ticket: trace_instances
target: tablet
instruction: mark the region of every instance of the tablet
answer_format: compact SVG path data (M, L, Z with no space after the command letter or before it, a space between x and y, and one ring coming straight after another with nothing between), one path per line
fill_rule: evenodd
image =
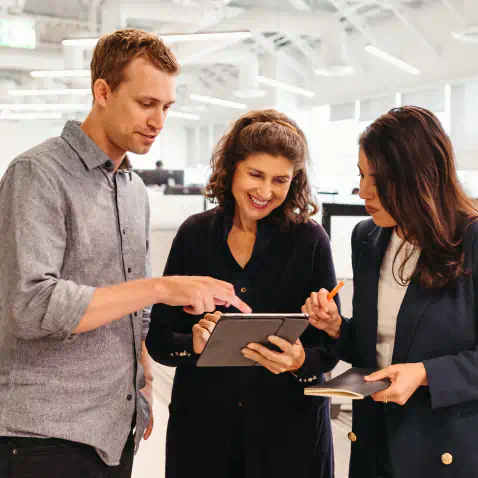
M243 366L249 366L260 365L241 355L241 350L249 343L253 342L274 347L268 340L269 335L275 335L284 339L293 344L308 326L308 314L280 314L276 313L264 314L239 314L226 314L222 315L208 341L197 362L198 367Z

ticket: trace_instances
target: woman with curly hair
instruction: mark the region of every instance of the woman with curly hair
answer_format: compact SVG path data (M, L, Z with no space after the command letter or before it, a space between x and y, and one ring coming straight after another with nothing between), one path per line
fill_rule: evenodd
M196 362L224 308L205 303L208 313L199 322L181 309L157 304L153 309L147 345L150 355L159 363L176 367L166 445L166 478L206 477L211 478L333 478L333 454L328 402L322 398L304 397L304 386L323 381L322 374L332 369L336 362L322 355L319 349L321 332L310 326L296 343L292 344L276 337L270 338L278 352L256 344L249 344L242 354L263 366L196 368ZM318 209L311 192L307 174L308 150L305 136L296 123L275 109L245 113L219 142L212 157L212 174L206 189L206 197L218 202L218 208L192 216L181 226L173 243L165 271L165 275L205 275L233 283L238 295L256 312L297 313L312 291L335 286L336 280L328 237L322 227L310 219Z

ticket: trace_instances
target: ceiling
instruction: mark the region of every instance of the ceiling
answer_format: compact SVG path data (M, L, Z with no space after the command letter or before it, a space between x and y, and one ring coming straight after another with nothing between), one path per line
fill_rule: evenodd
M189 33L197 31L215 31L250 30L252 34L247 40L176 43L173 48L183 66L178 88L179 107L186 111L206 111L211 115L224 110L219 107L205 107L190 99L190 94L197 93L242 102L251 107L276 104L284 96L275 88L256 83L258 74L311 90L316 96L306 97L288 93L288 99L301 107L343 102L395 91L404 91L458 81L478 75L478 43L474 41L459 41L452 36L453 32L471 31L478 22L478 2L459 0L141 0L0 0L0 16L19 19L30 18L34 20L37 43L36 50L0 47L0 95L11 88L88 87L88 79L52 80L34 80L29 76L32 69L88 68L91 51L83 50L79 54L61 47L63 38L94 37L121 27L137 27L160 33ZM368 54L363 47L370 42L419 68L421 75L411 75ZM337 73L344 66L353 67L355 73L345 76L324 76L316 74L315 69L330 74ZM67 97L60 100L78 103L78 98ZM60 98L47 98L40 101L58 102ZM21 100L5 98L0 103ZM265 97L258 96L261 89L266 93Z

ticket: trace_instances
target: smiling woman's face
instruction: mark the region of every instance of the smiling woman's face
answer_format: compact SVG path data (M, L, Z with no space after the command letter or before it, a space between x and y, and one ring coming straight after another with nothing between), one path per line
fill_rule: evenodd
M293 163L288 159L282 156L275 156L265 153L260 153L248 156L237 164L232 181L232 192L236 205L236 211L240 216L242 220L252 220L257 221L267 216L275 209L281 206L287 197L293 177L294 170Z

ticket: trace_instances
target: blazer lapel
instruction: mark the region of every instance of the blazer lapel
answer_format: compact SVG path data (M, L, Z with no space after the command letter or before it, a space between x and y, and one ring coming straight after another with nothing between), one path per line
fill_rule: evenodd
M377 368L376 355L376 349L378 318L378 287L380 276L380 269L384 254L391 236L392 228L385 228L375 227L368 236L367 240L360 245L362 249L360 255L354 293L354 305L363 304L361 309L367 312L361 315L362 318L358 332L361 336L361 341L364 347L363 352L364 365L373 368Z
M409 285L403 301L401 305L397 319L395 342L392 359L392 364L406 363L408 352L413 341L413 339L419 323L432 296L432 291L426 289L421 286L416 281L412 281Z

